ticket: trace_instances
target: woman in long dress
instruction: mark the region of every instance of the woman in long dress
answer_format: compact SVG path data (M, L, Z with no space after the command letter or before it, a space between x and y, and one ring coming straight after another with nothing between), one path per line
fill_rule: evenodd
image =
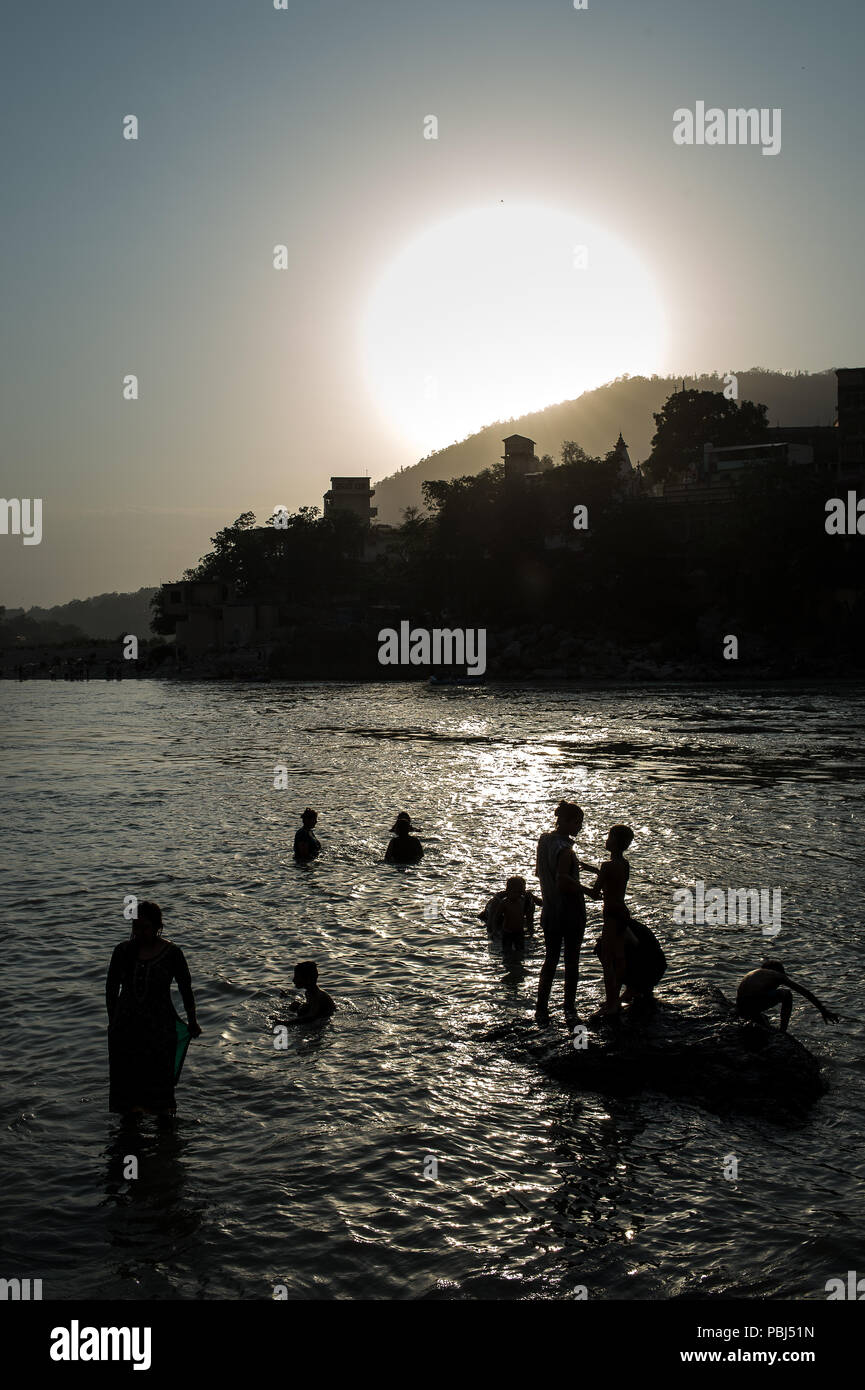
M110 1080L109 1109L125 1114L150 1113L163 1117L173 1116L175 1109L174 1087L185 1054L184 1041L200 1035L189 969L180 947L162 938L163 922L160 908L154 903L140 902L130 938L114 948L106 981ZM174 979L178 985L188 1019L185 1028L172 1003L171 984Z

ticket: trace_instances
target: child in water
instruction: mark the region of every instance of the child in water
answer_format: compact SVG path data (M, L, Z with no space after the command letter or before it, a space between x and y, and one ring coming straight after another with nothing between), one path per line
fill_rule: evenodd
M625 903L625 894L629 878L630 866L623 854L634 839L633 829L623 825L615 825L610 829L605 846L611 858L601 864L594 887L585 890L587 896L603 899L603 928L597 951L603 967L606 997L604 1005L597 1011L596 1017L616 1012L620 1008L619 995L626 971L626 938L629 930L630 916ZM632 932L630 946L638 945Z
M508 879L504 890L493 895L480 915L490 932L501 932L502 946L505 951L521 951L525 945L525 935L533 931L533 918L536 900L533 894L527 891L525 879L520 876L513 876Z
M295 987L304 989L306 997L305 1002L296 1002L289 1005L290 1010L297 1013L297 1022L310 1022L329 1017L335 1011L336 1005L332 998L318 987L318 970L316 962L306 961L295 965L293 980Z
M821 1013L824 1023L837 1022L839 1017L830 1011L812 994L805 988L792 980L786 973L783 964L778 960L765 959L761 968L749 972L740 982L737 993L736 1010L740 1017L750 1021L756 1021L762 1012L780 1003L780 1032L786 1032L792 1009L792 990L802 995Z
M520 876L512 876L507 880L504 895L498 898L497 904L490 916L490 924L493 930L500 929L503 952L524 950L526 930L531 931L534 906L534 897L526 891L526 880Z

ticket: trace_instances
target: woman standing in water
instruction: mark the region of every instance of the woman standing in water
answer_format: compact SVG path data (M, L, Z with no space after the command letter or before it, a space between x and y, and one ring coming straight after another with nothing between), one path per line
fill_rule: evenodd
M579 876L581 864L574 851L573 838L580 833L584 817L579 805L562 800L555 810L556 829L541 835L537 845L536 876L540 879L542 894L541 924L545 943L545 957L539 978L536 1017L541 1024L549 1021L549 999L560 956L564 949L564 1000L566 1021L570 1024L576 1021L575 1003L578 980L579 955L586 924L586 908Z
M174 1007L171 996L171 982L176 979L187 1015L188 1034L197 1038L202 1031L197 1022L190 973L181 949L162 938L163 922L160 908L152 902L139 902L130 940L119 943L114 949L106 981L110 1078L109 1109L123 1114L150 1113L169 1120L175 1113L174 1088L185 1053L186 1030Z

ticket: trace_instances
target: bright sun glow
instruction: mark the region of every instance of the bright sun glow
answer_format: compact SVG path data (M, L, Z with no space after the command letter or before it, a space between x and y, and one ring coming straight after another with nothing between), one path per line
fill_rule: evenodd
M661 370L667 341L664 310L650 275L633 252L609 232L578 217L539 206L496 206L468 211L427 229L398 254L377 283L366 308L362 330L362 348L370 392L390 424L420 452L443 446L497 420L505 420L578 395L618 376L648 374Z

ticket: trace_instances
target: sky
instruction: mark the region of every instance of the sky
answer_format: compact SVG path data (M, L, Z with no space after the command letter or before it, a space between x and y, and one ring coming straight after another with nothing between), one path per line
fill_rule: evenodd
M0 349L3 497L42 498L42 543L0 533L0 604L43 605L175 579L209 548L209 536L247 509L263 520L278 506L320 505L332 474L387 475L476 426L519 412L497 406L526 387L536 408L600 383L585 373L791 370L863 365L861 254L864 12L858 0L727 0L592 0L580 11L568 0L370 0L273 6L273 0L5 1L0 65L2 215ZM767 157L758 146L674 144L674 110L709 106L781 109L781 152ZM500 255L527 208L546 231L526 252L538 272L508 298L525 267ZM575 228L586 226L593 288L579 270L556 260ZM138 376L138 400L123 400L123 378ZM126 115L138 116L139 139L123 140ZM274 246L287 246L286 269L274 269Z

